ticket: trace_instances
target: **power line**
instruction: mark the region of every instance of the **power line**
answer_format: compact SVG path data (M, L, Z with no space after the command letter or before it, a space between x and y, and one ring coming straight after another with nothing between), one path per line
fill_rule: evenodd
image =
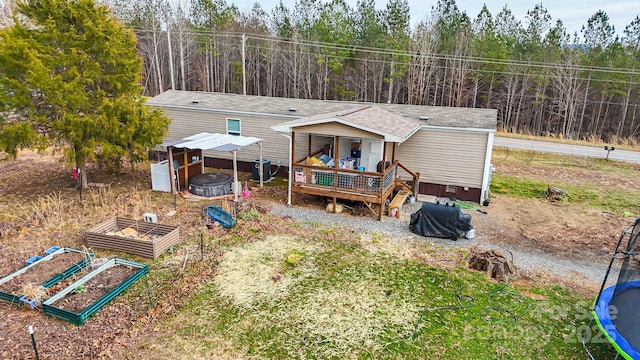
M313 47L320 49L366 53L391 56L406 56L413 59L427 59L460 61L474 63L521 67L533 68L560 69L573 70L585 72L591 72L610 73L635 76L640 76L640 70L620 68L573 65L533 61L513 60L504 60L484 57L440 54L421 54L417 51L412 52L405 50L397 50L385 48L367 47L365 46L333 43L326 42L276 38L268 35L252 34L246 34L247 39L263 40L275 43ZM207 36L229 38L236 38L240 43L243 33L235 32L221 32L188 30L184 33L194 36ZM137 32L151 32L155 30L141 28L133 28Z

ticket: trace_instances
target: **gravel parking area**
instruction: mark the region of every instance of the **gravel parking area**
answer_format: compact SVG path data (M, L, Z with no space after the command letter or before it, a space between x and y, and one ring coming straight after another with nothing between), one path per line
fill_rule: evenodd
M418 201L412 204L405 204L402 209L400 219L383 216L382 222L371 216L362 216L356 217L346 214L336 214L317 209L294 206L290 207L280 204L276 204L271 208L271 212L283 216L287 216L306 223L319 223L345 227L360 232L370 232L385 233L397 239L405 239L409 241L427 241L434 245L445 249L456 248L471 248L475 246L481 246L486 249L497 249L506 254L510 252L513 256L513 263L520 272L545 273L556 276L568 281L574 281L589 286L598 286L602 280L606 271L608 258L603 258L602 262L585 261L562 258L539 250L500 245L492 242L488 239L486 234L476 232L474 239L461 238L456 241L446 239L423 237L412 233L409 229L410 215L422 207L422 202ZM473 217L482 215L473 211L467 211ZM592 283L587 285L585 281Z

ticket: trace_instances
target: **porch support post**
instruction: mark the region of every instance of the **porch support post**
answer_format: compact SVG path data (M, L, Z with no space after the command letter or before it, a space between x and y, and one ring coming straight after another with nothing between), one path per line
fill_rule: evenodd
M309 157L311 156L312 146L312 135L310 132L308 135L308 150L307 157Z
M339 141L340 137L339 136L335 136L334 139L334 150L333 154L334 162L334 167L337 168L339 167Z
M288 204L290 207L293 203L292 188L292 183L294 179L294 173L293 175L295 163L295 132L291 130L290 143L290 151L289 170L288 193Z
M397 143L393 142L392 149L392 158L391 163L395 163L395 158L396 144Z
M203 174L205 173L204 156L203 151L204 150L200 149L199 158L201 162L201 174Z
M169 173L171 184L171 193L173 194L177 194L177 190L176 181L178 174L177 176L177 171L173 166L173 146L169 146L167 147L168 153L168 161Z
M188 165L189 161L188 156L187 157L189 148L183 148L183 154L184 174L184 181L180 183L182 183L182 187L186 189L188 188L189 180L189 176L188 169L189 169Z
M378 221L382 221L382 215L385 207L385 203L386 199L384 196L385 189L384 184L384 176L382 176L380 182L379 188L380 194L380 201L378 217ZM387 142L383 140L383 153L381 171L382 175L386 172L387 146Z
M337 191L338 175L337 169L339 168L339 141L340 137L335 135L334 140L334 163L333 194L334 192L333 201L333 213L336 213L337 203L337 199L335 195Z
M238 183L237 162L237 150L233 150L232 152L233 156L233 164L234 180L233 187L234 201L238 203Z
M262 142L263 141L259 141L258 143L259 151L259 171L260 185L260 189L264 188L263 187L264 179L263 167L264 169L263 162Z
M384 173L386 169L387 147L387 143L383 141L383 154L382 161L381 172Z

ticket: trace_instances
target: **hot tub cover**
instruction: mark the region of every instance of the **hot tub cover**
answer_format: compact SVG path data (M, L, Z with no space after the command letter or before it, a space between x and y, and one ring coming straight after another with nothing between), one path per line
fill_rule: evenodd
M416 234L429 237L446 238L456 240L462 235L473 228L471 221L471 216L463 213L459 207L425 202L418 211L411 215L409 227L412 232Z
M200 174L195 176L190 179L190 185L205 186L212 186L224 184L232 182L232 177L225 173L220 172L216 173L212 173Z

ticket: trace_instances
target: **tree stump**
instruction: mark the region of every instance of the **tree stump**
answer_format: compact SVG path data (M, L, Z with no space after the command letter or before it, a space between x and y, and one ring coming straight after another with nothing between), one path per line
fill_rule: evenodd
M552 187L548 183L546 192L546 196L548 200L553 200L562 201L567 196L566 192L562 189L556 187Z
M515 274L515 270L511 262L500 252L495 250L481 251L477 251L473 249L468 259L468 264L469 268L480 271L486 272L489 277L502 282L506 281Z

